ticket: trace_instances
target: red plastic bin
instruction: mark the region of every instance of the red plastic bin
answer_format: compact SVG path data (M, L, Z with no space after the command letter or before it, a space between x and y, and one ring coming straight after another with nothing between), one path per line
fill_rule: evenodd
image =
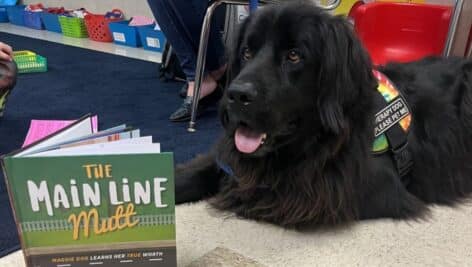
M448 33L451 14L451 7L438 5L426 4L402 3L375 2L373 3L355 5L350 15L355 24L355 30L363 44L368 51L375 65L382 65L390 61L399 62L408 62L420 59L426 56L437 55L442 55L445 45Z
M106 16L102 15L88 13L85 17L84 20L87 30L90 39L97 41L104 42L112 42L113 38L112 34L109 28L109 23L112 22L122 21L123 19L122 10L115 9L111 12L121 16L118 18L107 18Z

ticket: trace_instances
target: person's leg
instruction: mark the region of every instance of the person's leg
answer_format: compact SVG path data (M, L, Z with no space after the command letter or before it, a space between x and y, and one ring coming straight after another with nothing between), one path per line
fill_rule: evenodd
M224 47L221 34L221 28L218 24L222 21L215 21L215 15L218 11L215 10L210 28L210 32L206 54L206 68L207 72L213 72L218 71L221 67L225 66ZM188 12L193 12L195 16L182 16L182 23L188 26L191 36L195 44L196 54L198 53L198 49L203 22L208 6L209 0L178 0L173 2L176 4L183 1L189 10L185 13L181 12L181 14L193 14ZM177 6L180 10L185 11L181 6ZM217 9L225 8L222 4Z
M208 6L208 0L147 0L155 17L161 28L174 49L181 63L182 68L187 77L188 85L187 96L180 108L171 115L170 119L175 121L188 120L190 115L191 100L193 95L195 85L194 80L200 34L204 15ZM223 61L224 50L217 27L211 27L212 31L210 35L207 57L207 69L211 71L216 70L214 73L218 80L221 76ZM217 85L215 78L211 75L206 74L202 83L200 97L202 98L210 94L216 89Z
M171 44L178 58L183 71L187 77L188 80L194 80L196 59L193 41L187 28L180 22L179 15L175 13L175 10L172 4L172 0L148 0L148 3L157 22L164 33L167 39Z
M195 56L194 61L194 66L196 66L197 57L203 21L208 7L208 0L172 0L169 4L172 8L175 15L175 20L185 29L185 33L193 47ZM212 92L213 88L208 92L207 88L208 88L207 84L212 88L217 87L210 78L217 79L218 81L225 69L224 47L221 37L220 28L217 24L218 22L213 19L210 29L210 33L208 42L208 46L206 54L206 73L212 74L211 78L206 75L202 85L202 97ZM188 95L193 95L193 86L190 84ZM195 69L194 69L191 77L187 80L193 81L195 77ZM224 8L222 5L218 8Z
M176 52L183 69L189 81L193 81L195 77L195 69L197 58L198 49L203 21L208 5L208 0L148 0L149 5L155 17L164 33ZM221 38L219 28L214 22L210 28L210 33L206 58L206 69L211 72L219 70L225 65L224 52L224 47Z

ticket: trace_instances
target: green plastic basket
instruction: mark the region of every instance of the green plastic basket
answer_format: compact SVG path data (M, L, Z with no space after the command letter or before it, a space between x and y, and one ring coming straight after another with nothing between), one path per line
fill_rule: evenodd
M36 52L35 54L34 52L27 50L22 50L20 51L15 51L13 52L13 56L15 60L19 58L21 58L23 60L35 61Z
M77 38L87 38L88 36L87 30L86 27L84 20L80 18L74 17L59 16L59 21L62 31L63 35L65 36Z
M14 59L17 65L18 73L25 73L46 72L47 70L47 60L46 58L28 51L22 51L19 53L15 52L14 55Z

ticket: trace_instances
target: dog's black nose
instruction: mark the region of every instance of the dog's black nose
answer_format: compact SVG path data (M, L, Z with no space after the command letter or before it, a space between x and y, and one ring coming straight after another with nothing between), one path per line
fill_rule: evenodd
M234 103L246 106L250 104L255 100L257 96L257 92L253 83L248 82L240 83L236 83L238 82L231 84L228 89L228 98L231 103Z

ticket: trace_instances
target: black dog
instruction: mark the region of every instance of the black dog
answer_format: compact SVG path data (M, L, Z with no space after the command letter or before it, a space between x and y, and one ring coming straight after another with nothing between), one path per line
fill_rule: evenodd
M411 124L399 156L394 148L382 153L372 152L378 103L382 96L377 90L378 80L374 77L371 61L347 22L342 18L329 15L307 1L264 8L243 23L232 54L232 80L221 102L220 112L225 134L213 151L177 168L176 181L176 193L177 203L193 201L212 196L211 203L218 208L231 211L242 217L265 221L285 226L332 224L370 218L424 218L428 211L427 204L434 203L451 205L465 198L472 190L472 62L464 59L447 59L431 58L408 64L392 64L380 69L396 86L406 100L403 104L411 113Z

